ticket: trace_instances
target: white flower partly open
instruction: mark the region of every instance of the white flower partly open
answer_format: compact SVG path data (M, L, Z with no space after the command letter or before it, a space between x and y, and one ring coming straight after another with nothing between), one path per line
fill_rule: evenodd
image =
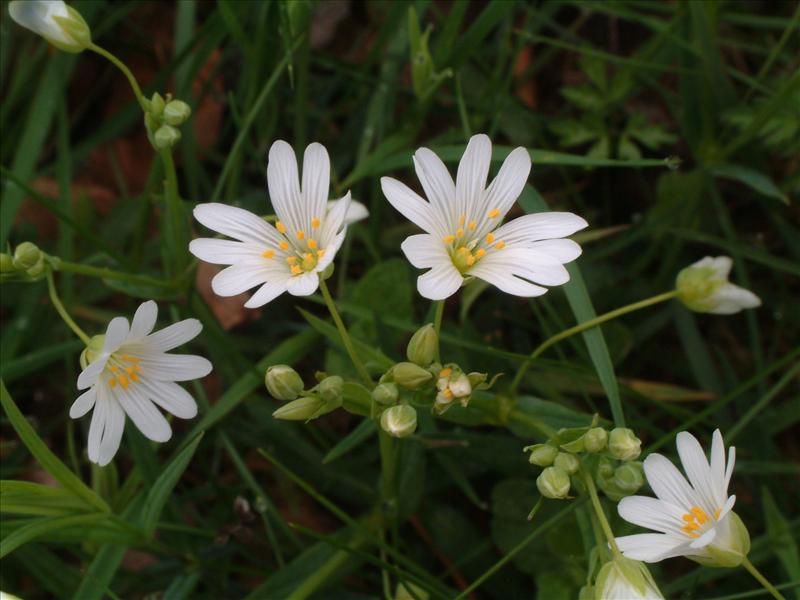
M530 172L531 160L526 148L518 147L508 155L492 183L486 186L491 159L491 141L482 133L471 138L459 164L455 183L440 158L428 148L419 148L413 158L416 172L428 201L397 180L387 177L381 179L382 189L390 203L407 218L424 230L424 234L412 235L403 242L402 249L408 259L416 268L431 269L417 279L420 295L433 300L441 300L455 293L467 277L477 277L510 294L529 297L545 294L548 286L562 285L570 279L564 265L581 255L581 247L572 240L562 239L587 226L585 219L571 213L553 212L526 215L500 225L522 191Z
M749 535L737 515L731 511L736 496L728 496L728 488L735 461L735 447L729 449L727 463L721 434L717 429L713 435L710 465L697 439L687 432L678 433L676 446L689 482L668 459L659 454L652 454L643 462L647 480L657 497L632 496L622 499L618 506L619 515L629 522L661 532L626 536L615 539L625 557L646 562L657 562L670 557L684 556L705 564L720 566L737 566L749 551Z
M49 42L60 49L69 52L79 52L87 48L91 43L91 33L88 26L80 14L61 0L14 0L9 3L8 8L11 18L20 25L42 36Z
M331 264L344 239L347 225L368 216L365 206L351 200L349 192L339 200L328 202L330 175L330 161L325 147L318 143L312 143L305 149L301 188L294 151L288 143L280 140L273 143L269 153L267 176L270 197L278 220L274 226L255 214L242 209L217 203L199 204L194 211L195 218L208 228L233 238L238 241L203 238L192 240L188 249L200 259L213 264L231 265L212 279L212 288L219 296L234 296L254 287L261 286L244 305L249 308L261 307L286 291L295 296L306 296L316 292L319 282L319 274Z
M679 299L690 309L694 311L725 315L738 313L743 309L755 308L761 305L761 300L753 292L729 282L728 278L733 262L731 258L727 256L706 257L683 269L678 275L676 281L676 288L679 293Z
M94 408L88 436L88 454L90 460L102 466L109 463L118 449L124 428L126 414L146 437L156 442L165 442L171 438L171 427L156 405L179 418L187 419L196 416L197 410L196 403L190 394L175 382L201 378L211 372L213 366L207 359L199 356L170 354L169 351L191 340L201 332L202 326L197 319L186 319L153 333L158 311L155 301L147 301L139 306L130 324L125 317L116 317L109 323L105 336L96 336L85 352L86 365L77 380L78 390L89 389L76 399L70 409L70 418L78 419Z
M603 566L598 574L595 585L594 600L663 600L663 596L645 565L640 562L621 557L610 561Z

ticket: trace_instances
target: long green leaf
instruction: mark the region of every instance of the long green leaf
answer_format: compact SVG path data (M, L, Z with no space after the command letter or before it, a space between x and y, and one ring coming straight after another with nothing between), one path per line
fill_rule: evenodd
M5 533L0 543L0 558L5 556L21 545L59 529L75 525L90 526L109 517L107 513L91 513L93 514L76 515L61 517L45 517L34 521L9 533Z

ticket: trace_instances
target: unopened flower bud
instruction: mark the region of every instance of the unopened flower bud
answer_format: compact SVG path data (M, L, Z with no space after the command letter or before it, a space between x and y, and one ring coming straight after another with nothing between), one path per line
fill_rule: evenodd
M82 369L84 369L97 358L102 351L105 340L105 335L96 335L91 338L90 339L89 343L80 355L79 361Z
M309 420L320 416L335 409L335 406L331 407L321 397L314 395L310 395L301 397L282 406L272 413L273 418L284 420Z
M176 126L180 125L186 121L191 114L191 109L188 104L180 100L172 100L164 107L163 116L164 122L169 125Z
M409 342L407 348L407 356L410 361L421 367L427 367L434 361L438 345L438 337L433 324L427 324L416 331Z
M601 568L596 579L594 589L594 600L602 600L628 599L635 600L656 600L664 598L644 563L623 557L618 557L607 563Z
M158 92L154 92L150 100L149 112L156 117L160 117L165 109L166 103L164 99Z
M36 264L30 267L25 271L28 276L33 278L37 278L45 273L45 264L43 255Z
M22 26L31 30L45 38L51 44L64 51L75 53L80 52L91 45L91 31L82 16L77 11L60 0L43 1L39 0L14 0L8 4L9 13L12 19Z
M321 398L327 402L333 402L340 401L343 391L343 379L337 375L333 375L325 378L314 388Z
M412 583L406 582L399 582L396 589L394 600L429 600L430 594L420 587Z
M267 370L265 377L265 384L271 396L277 400L288 401L295 400L302 393L304 386L302 379L296 371L290 366L281 364L270 366Z
M526 447L524 451L530 451L529 462L534 465L542 467L548 467L553 464L554 460L559 453L557 448L548 444L537 444L535 445Z
M641 451L641 440L637 438L633 431L628 428L617 427L610 432L608 442L608 449L611 455L615 458L625 461L633 460L638 457Z
M644 477L643 464L638 461L631 461L623 464L615 469L613 480L615 485L620 491L626 495L630 495L636 493L644 483Z
M35 244L26 241L17 246L14 253L13 266L17 269L23 271L35 266L42 258L42 252Z
M580 460L573 454L565 452L558 452L553 462L554 466L563 469L567 474L572 475L576 473L580 466Z
M395 365L392 369L392 377L397 384L411 390L416 390L420 389L430 382L433 376L429 371L411 362L402 362Z
M399 391L397 387L394 383L382 383L377 385L372 392L372 399L377 403L381 405L388 406L395 404L397 402L399 395Z
M154 133L154 145L156 149L161 150L173 147L180 139L181 137L180 131L169 125L163 125Z
M380 423L383 430L392 436L400 438L409 436L416 430L417 420L416 410L412 407L408 405L401 405L388 408L381 415Z
M584 448L587 452L594 453L600 452L606 448L608 440L608 432L604 429L599 427L595 427L590 429L584 436Z
M680 271L676 279L676 288L679 300L689 309L698 312L705 312L717 314L733 314L747 308L754 308L761 305L761 300L752 292L728 282L728 278L732 265L732 259L727 256L714 257L706 257Z
M0 273L11 273L16 271L13 262L13 258L10 254L4 253L0 253Z
M550 466L543 470L536 481L537 488L544 497L555 499L563 499L567 497L570 489L570 478L566 471L558 467Z

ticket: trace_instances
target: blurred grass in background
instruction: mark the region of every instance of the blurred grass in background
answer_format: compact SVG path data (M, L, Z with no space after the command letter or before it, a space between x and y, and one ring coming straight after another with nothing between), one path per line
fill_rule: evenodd
M531 368L513 418L453 410L450 424L421 415L419 435L404 444L400 464L400 513L409 520L378 554L366 518L377 499L378 458L367 426L339 411L305 426L274 421L262 378L266 365L286 361L308 376L323 365L331 372L350 372L347 356L284 297L255 312L210 293L211 265L198 264L194 285L151 287L62 273L57 280L65 303L89 334L100 333L111 316L132 313L141 298L154 298L175 317L196 316L206 327L194 350L211 358L216 371L193 389L202 406L197 421L174 424L175 440L155 449L131 426L113 468L91 471L82 455L87 421L69 421L81 347L48 304L45 283L2 285L2 377L11 395L55 454L92 481L93 488L118 512L152 483L173 452L200 430L207 432L158 521L155 541L117 527L74 525L35 537L3 558L0 588L30 598L140 598L160 592L166 598L362 598L381 594L381 565L439 598L454 597L531 533L524 519L538 495L522 446L539 439L523 418L529 413L553 426L584 425L593 411L610 420L609 396L649 448L672 454L674 433L687 428L706 441L717 426L737 448L736 506L754 538L752 559L775 584L800 583L798 483L800 233L796 203L800 186L800 5L795 2L424 2L183 2L74 2L91 26L95 40L125 60L149 93L171 91L194 108L175 156L187 212L197 202L222 201L267 214L265 164L268 145L282 137L299 149L318 140L331 152L335 195L349 190L370 208L371 219L352 227L332 281L353 334L398 360L411 333L432 315L415 293L414 271L399 254L399 242L414 229L394 212L380 193L378 177L391 172L417 188L410 156L421 144L433 148L454 168L469 134L488 132L498 160L515 144L533 150L534 168L520 207L574 211L590 221L578 266L593 302L567 300L562 288L530 301L473 286L446 305L444 348L449 359L482 371L514 373L521 356L592 309L600 313L671 288L677 271L705 255L729 254L735 259L733 279L761 296L764 307L729 318L693 315L674 302L607 324L589 348L577 337L555 348ZM162 178L125 79L99 56L62 54L11 22L3 2L0 42L2 193L0 239L3 246L29 240L65 260L162 278L166 247L160 232ZM542 533L472 594L473 598L573 598L585 580L587 525L568 504L548 503L535 520ZM677 558L653 568L668 598L748 598L760 594L745 572L705 569ZM9 426L2 437L2 479L48 481ZM317 298L296 304L324 318ZM633 530L614 516L617 535ZM4 537L21 524L4 519Z

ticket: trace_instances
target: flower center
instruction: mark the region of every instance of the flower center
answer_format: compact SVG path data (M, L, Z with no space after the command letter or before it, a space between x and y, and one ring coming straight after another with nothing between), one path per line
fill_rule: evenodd
M136 382L140 379L138 373L142 371L139 364L140 358L129 355L120 355L112 354L108 362L108 370L110 370L112 375L108 382L112 388L119 384L123 389L127 389L132 382Z
M443 237L443 242L448 246L448 250L454 265L463 275L490 250L501 250L506 246L504 241L496 241L493 233L488 233L482 238L473 237L478 233L479 223L475 220L466 221L466 215L462 214L459 218L458 227L454 233ZM495 208L486 214L486 219L493 220L499 216L500 210Z
M275 227L282 236L277 248L266 248L261 255L264 259L273 259L278 251L286 254L285 258L292 273L296 275L312 271L316 268L319 261L325 254L325 248L319 248L319 240L314 237L314 232L320 228L322 223L320 217L313 217L310 224L310 235L304 230L297 230L293 235L281 221L276 222Z
M694 506L685 514L681 518L685 524L680 528L687 536L694 539L700 537L699 531L701 531L705 528L703 527L710 519L707 513L701 508L697 506ZM715 518L718 519L721 511L718 508L715 512Z

